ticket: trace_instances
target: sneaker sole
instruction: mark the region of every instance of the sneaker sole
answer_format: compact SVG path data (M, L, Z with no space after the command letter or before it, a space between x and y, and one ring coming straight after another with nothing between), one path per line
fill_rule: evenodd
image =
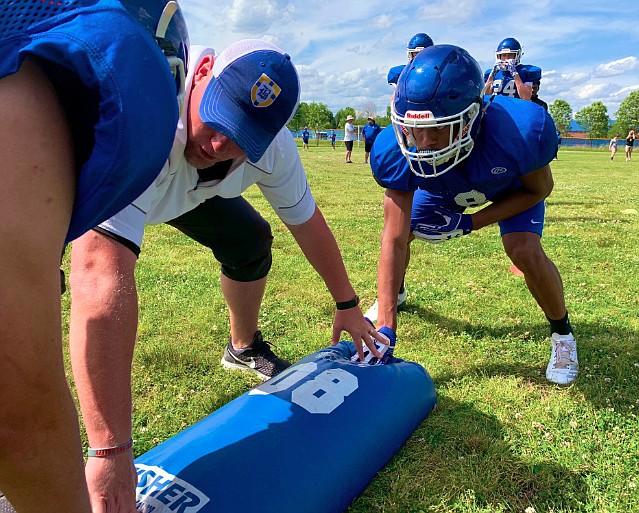
M259 371L259 370L248 367L248 366L227 361L226 359L222 358L221 361L222 365L227 369L232 370L240 370L246 372L252 373L258 376L264 380L270 379L271 377L264 374Z
M577 377L577 372L573 377L565 376L559 376L552 378L554 377L547 372L546 375L546 379L550 382L560 385L569 385L573 383L576 379Z

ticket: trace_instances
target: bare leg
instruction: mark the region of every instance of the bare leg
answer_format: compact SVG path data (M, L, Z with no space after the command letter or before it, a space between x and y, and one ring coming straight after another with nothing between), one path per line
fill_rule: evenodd
M265 290L267 277L255 281L245 282L241 282L233 280L222 274L221 279L221 288L229 309L231 337L233 345L235 349L241 349L250 346L254 335L258 328L258 322L259 310Z
M0 104L4 107L0 116L0 220L0 252L3 271L0 277L0 487L19 513L41 513L44 507L50 513L88 513L90 509L85 480L77 414L66 382L62 354L59 262L70 218L75 191L75 173L71 139L66 120L47 78L32 62L26 61L18 74L0 80Z
M540 237L536 234L525 232L504 234L502 241L506 252L511 260L524 274L527 286L537 303L548 318L556 320L564 317L566 313L564 293L561 277L555 265L546 255L540 243Z

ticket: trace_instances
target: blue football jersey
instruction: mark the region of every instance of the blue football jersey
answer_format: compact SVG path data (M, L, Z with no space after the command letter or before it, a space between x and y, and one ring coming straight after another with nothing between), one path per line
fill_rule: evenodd
M557 148L556 128L550 115L541 107L531 102L499 96L484 98L485 115L474 127L474 148L468 157L446 173L436 178L423 178L413 173L396 140L392 126L383 130L376 140L371 152L370 159L373 176L382 187L402 191L424 190L443 203L454 204L463 207L478 206L501 198L509 192L522 186L520 177L542 167L554 159Z
M499 71L494 75L492 90L492 94L508 96L514 98L519 98L514 78L508 71ZM516 68L523 82L529 84L540 81L542 72L540 68L535 66L518 64ZM487 69L484 74L484 81L485 83L492 69Z
M3 57L0 61L0 78L17 72L27 55L38 58L40 66L53 84L72 125L80 134L90 134L92 140L78 145L84 151L79 159L76 194L66 242L73 240L123 209L143 192L159 174L170 153L178 120L178 109L175 80L160 47L143 26L131 17L119 1L113 0L88 0L60 2L16 2L11 9L5 0L0 2L0 50Z

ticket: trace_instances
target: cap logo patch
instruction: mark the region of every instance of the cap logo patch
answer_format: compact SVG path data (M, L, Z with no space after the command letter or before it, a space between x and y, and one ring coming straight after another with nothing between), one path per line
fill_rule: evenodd
M272 104L281 92L281 88L267 75L263 73L260 78L256 81L251 90L251 96L252 104L256 107L267 107Z

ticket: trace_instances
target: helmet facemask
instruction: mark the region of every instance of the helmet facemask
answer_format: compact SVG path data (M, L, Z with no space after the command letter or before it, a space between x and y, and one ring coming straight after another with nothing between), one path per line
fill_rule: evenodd
M499 63L503 60L501 56L504 54L515 54L515 65L519 65L522 57L523 53L521 49L514 49L504 48L495 52L496 62Z
M417 54L426 47L417 47L415 48L408 48L407 51L407 56L409 61L412 61Z
M426 110L422 111L408 110L403 116L396 112L394 104L391 110L391 117L396 136L402 153L407 159L412 172L419 177L430 178L439 176L447 172L469 155L474 144L471 134L471 129L480 112L480 98L476 102L472 102L467 108L456 114L445 117L435 117L432 112ZM413 130L417 128L443 129L450 126L448 143L444 148L435 150L417 150Z

